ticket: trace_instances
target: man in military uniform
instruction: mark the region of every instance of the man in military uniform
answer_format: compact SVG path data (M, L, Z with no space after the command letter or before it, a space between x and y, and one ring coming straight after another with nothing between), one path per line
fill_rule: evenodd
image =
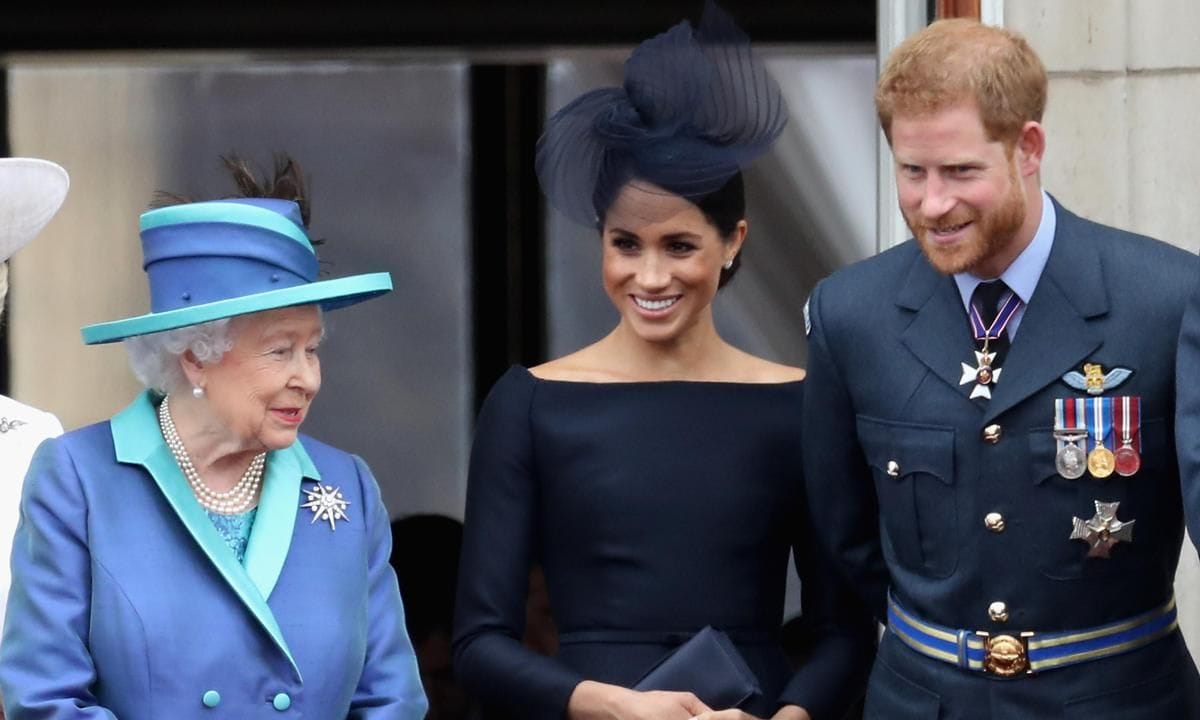
M907 719L1154 718L1200 718L1200 679L1177 628L1172 583L1184 533L1174 436L1176 343L1185 306L1200 278L1196 257L1161 242L1100 225L1074 215L1042 190L1039 175L1047 138L1041 122L1048 88L1044 66L1016 33L962 20L936 22L900 46L888 60L875 93L880 122L893 151L900 207L915 239L836 273L816 287L807 307L810 349L804 423L807 485L818 531L837 561L886 625L867 698L867 718Z

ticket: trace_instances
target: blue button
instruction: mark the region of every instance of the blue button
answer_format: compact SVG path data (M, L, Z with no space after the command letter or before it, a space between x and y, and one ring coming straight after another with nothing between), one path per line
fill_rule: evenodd
M291 699L288 694L282 692L275 695L273 699L273 707L278 711L285 711L289 709L291 705Z
M221 697L218 691L213 690L209 690L204 693L202 699L203 705L209 708L216 708L220 703Z

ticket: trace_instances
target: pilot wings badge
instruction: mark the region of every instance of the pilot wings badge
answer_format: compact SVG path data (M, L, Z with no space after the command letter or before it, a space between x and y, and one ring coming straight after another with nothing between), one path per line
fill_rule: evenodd
M1084 373L1076 371L1071 371L1062 376L1062 380L1069 386L1077 390L1085 391L1090 395L1100 395L1119 386L1133 374L1133 370L1117 367L1105 373L1101 364L1086 363L1083 367Z

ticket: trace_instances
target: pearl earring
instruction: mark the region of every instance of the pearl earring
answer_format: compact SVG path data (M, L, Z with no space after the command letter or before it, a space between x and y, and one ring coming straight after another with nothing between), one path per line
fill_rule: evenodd
M731 270L733 266L733 260L732 258L728 260L723 264L723 268L726 270Z
M193 386L192 390L192 394L194 398L199 399L203 398L205 394L204 388L197 386Z

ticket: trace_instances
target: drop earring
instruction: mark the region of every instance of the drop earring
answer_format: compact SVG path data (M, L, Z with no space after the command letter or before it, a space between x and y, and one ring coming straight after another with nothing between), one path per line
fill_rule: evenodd
M205 394L204 388L197 386L193 386L192 390L192 394L194 398L199 399L203 398Z
M731 270L733 266L733 260L732 258L728 260L723 264L723 268L726 270Z

